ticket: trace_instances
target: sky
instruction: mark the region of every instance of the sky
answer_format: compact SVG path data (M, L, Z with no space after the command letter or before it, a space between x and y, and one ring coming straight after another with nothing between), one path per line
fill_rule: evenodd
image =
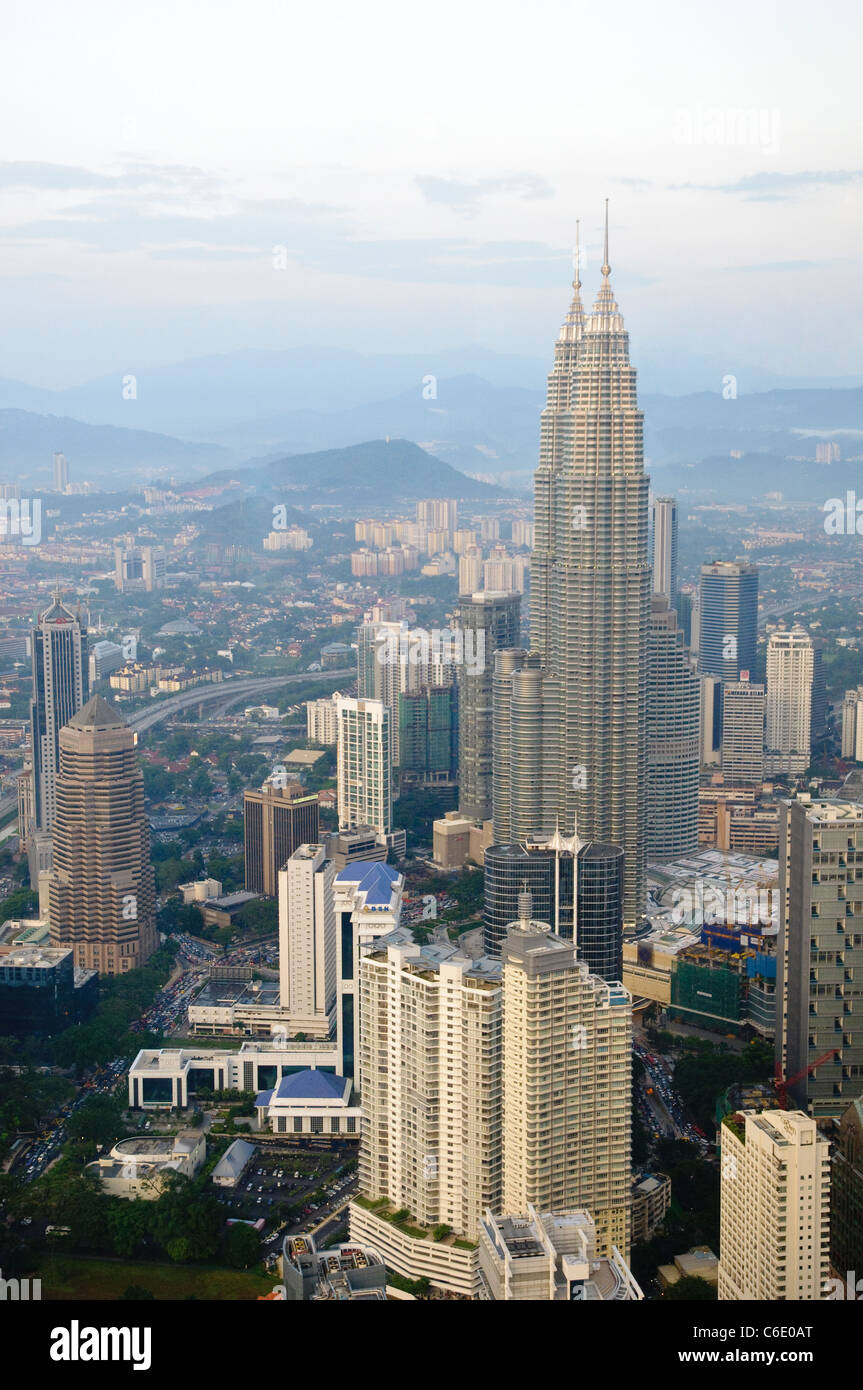
M704 359L710 379L756 366L777 376L860 376L863 177L860 64L863 6L840 0L821 8L800 0L727 0L722 4L482 0L413 5L386 1L152 0L146 6L36 0L6 11L0 66L0 278L4 307L0 375L52 388L214 352L330 343L369 353L437 350L473 344L547 360L570 294L576 219L582 224L584 298L590 302L599 277L602 210L609 197L612 282L638 354L655 368Z

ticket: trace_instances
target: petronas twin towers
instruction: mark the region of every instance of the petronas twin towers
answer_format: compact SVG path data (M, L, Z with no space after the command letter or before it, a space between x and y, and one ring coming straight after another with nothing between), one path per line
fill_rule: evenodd
M606 206L605 252L600 286L591 314L584 314L577 268L572 302L559 335L542 418L539 466L535 475L535 547L532 564L530 651L497 652L494 683L494 832L496 841L513 841L578 829L579 838L617 844L624 850L624 923L632 927L643 911L645 891L647 643L651 586L648 553L648 480L643 467L643 417L637 405L635 369L630 365L628 338L610 283Z

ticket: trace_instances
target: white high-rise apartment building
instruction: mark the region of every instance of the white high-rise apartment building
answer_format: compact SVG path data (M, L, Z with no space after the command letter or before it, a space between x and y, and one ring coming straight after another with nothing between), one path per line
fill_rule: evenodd
M339 825L342 830L361 825L371 826L381 834L388 834L392 828L392 787L391 712L389 707L380 699L356 699L340 696L337 701L337 794Z
M284 1010L285 1027L292 1033L302 1032L317 1038L330 1037L335 1020L336 998L336 921L334 899L335 866L325 855L322 845L304 844L294 852L278 875L280 1007Z
M309 740L327 746L334 746L337 741L337 707L336 702L341 692L337 692L332 696L306 702L307 718L307 736Z
M678 525L677 502L673 497L657 497L653 504L653 594L665 596L669 605L673 605L678 585L677 571Z
M842 710L841 757L863 762L863 684L854 690L845 691Z
M411 1223L428 1229L445 1223L458 1235L475 1241L485 1209L501 1210L501 1078L500 1074L501 988L499 964L486 959L474 961L445 947L421 948L402 930L359 959L360 1026L356 1070L364 1117L359 1164L360 1189L367 1199L386 1198L394 1209L408 1211Z
M720 1254L717 1297L722 1301L820 1301L829 1270L830 1144L818 1133L815 1122L801 1111L749 1110L726 1118L721 1127Z
M503 1211L589 1209L596 1224L596 1249L601 1256L610 1257L613 1247L629 1258L632 995L620 984L609 984L590 973L573 942L550 932L546 924L530 921L529 894L523 894L519 922L511 925L502 947L503 1007Z
M458 502L453 499L424 499L416 502L416 520L418 525L429 531L443 531L452 536L457 527L458 521Z
M476 545L471 545L466 548L459 558L458 579L459 594L471 594L478 591L482 588L484 563L483 559L482 548Z
M813 644L809 634L798 624L790 630L773 632L768 642L766 662L767 687L766 706L766 772L795 774L804 771L809 764L811 747L811 716L814 657Z

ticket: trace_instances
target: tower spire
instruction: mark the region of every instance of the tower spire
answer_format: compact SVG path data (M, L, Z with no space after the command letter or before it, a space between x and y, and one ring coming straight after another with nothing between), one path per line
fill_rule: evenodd
M605 205L604 232L604 255L603 264L601 268L602 275L607 278L610 273L608 240L609 220L609 199L605 198Z
M580 270L580 220L576 218L575 264L575 275L572 284L573 289L576 293L581 289Z

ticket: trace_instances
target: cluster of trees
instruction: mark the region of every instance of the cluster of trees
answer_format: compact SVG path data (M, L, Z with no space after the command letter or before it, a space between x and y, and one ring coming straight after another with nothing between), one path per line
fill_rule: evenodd
M722 1045L695 1038L686 1040L686 1050L675 1065L675 1085L685 1105L701 1128L708 1134L714 1126L717 1099L733 1084L766 1082L772 1077L774 1068L774 1054L772 1046L760 1039L752 1042L741 1052L735 1052Z
M0 1038L0 1161L7 1156L17 1133L38 1130L45 1119L73 1094L73 1086L63 1078L40 1072L28 1064L20 1040L13 1038Z
M79 1026L72 1026L44 1044L45 1057L63 1068L74 1067L79 1073L94 1065L104 1063L117 1056L130 1055L141 1047L156 1042L155 1036L140 1032L133 1032L130 1027L153 1002L158 992L169 978L173 968L176 946L169 940L150 959L146 965L124 975L104 977L100 981L101 999L91 1020Z

